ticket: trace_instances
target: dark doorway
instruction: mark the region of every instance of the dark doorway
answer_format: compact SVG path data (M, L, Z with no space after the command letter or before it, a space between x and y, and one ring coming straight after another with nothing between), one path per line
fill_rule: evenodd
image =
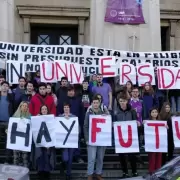
M31 44L48 45L77 45L78 43L78 27L76 26L43 26L37 25L31 27Z
M168 27L163 27L162 25L161 30L161 50L164 51L169 51L170 49L170 28Z

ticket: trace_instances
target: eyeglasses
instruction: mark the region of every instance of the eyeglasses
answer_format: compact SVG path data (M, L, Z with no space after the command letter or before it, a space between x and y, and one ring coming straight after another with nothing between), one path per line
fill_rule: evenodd
M138 91L131 91L134 93L138 93Z

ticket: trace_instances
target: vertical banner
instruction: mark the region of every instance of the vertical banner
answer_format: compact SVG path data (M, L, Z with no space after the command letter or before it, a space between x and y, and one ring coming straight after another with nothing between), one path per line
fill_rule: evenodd
M117 75L116 72L117 67L116 66L116 61L115 57L101 57L99 60L99 65L100 71L99 69L100 73L104 76L102 77L115 77Z
M50 82L48 83L53 83L57 82L56 71L56 69L54 61L41 61L40 64L40 72L41 82L46 82L44 83Z
M129 63L120 63L120 71L119 75L120 79L120 85L125 85L127 81L130 81L134 84L136 84L137 79L136 70L135 66Z
M115 148L115 152L118 153L138 153L139 151L138 130L137 132L137 122L135 121L124 121L120 122L114 122L114 130Z
M157 67L157 72L158 84L158 88L161 89L176 89L176 81L178 70L180 68L176 68L172 66L165 67L165 66L163 67Z
M148 63L147 64L139 65L137 66L137 70L138 82L139 86L145 86L143 85L147 82L150 82L152 86L153 85L157 85L155 83L155 79L154 66L153 68L152 64Z
M145 121L144 127L145 141L145 151L148 152L167 152L167 126L166 128L167 122L165 121L158 121L148 120L150 121Z
M174 144L175 148L180 148L180 117L172 117L172 126L173 134Z
M112 119L110 115L90 115L89 120L89 145L96 146L111 146L112 144Z
M6 61L6 77L7 75L6 80L11 84L16 84L20 83L17 81L19 81L19 77L25 76L25 69L24 64L23 62L15 61Z
M37 148L38 147L45 147L47 148L55 146L55 124L54 126L55 120L54 115L40 115L38 116L32 116L31 118L31 122L33 137L34 142Z
M55 139L56 139L55 146L57 148L78 148L79 129L78 117L71 117L68 119L67 119L64 117L57 117L55 118L56 122Z
M17 118L11 117L9 120L7 135L7 143L6 147L7 149L18 150L27 152L31 152L32 138L32 131L30 123L30 120L28 119Z
M144 24L145 22L143 15L142 8L142 0L108 0L107 3L106 13L105 18L105 22L117 23L122 24Z

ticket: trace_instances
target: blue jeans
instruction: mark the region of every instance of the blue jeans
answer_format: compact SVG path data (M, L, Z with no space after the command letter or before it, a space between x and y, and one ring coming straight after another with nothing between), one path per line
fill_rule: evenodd
M72 166L74 151L76 149L71 148L73 149L69 148L67 148L63 150L62 155L63 162L65 162L66 166L66 172L67 170L66 175L70 176L71 174Z
M94 172L94 167L96 161L96 174L100 175L102 174L103 162L104 157L105 153L105 151L106 147L94 146L87 145L89 146L87 146L88 156L88 168L87 173L88 175L92 175Z
M180 112L180 96L176 98L173 96L171 98L171 107L172 105L171 109L172 113Z

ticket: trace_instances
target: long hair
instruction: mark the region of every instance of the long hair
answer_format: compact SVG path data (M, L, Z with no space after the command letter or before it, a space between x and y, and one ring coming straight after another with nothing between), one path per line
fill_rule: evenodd
M149 119L152 120L151 112L154 110L156 110L158 112L158 116L157 116L156 120L160 120L159 112L158 108L154 107L150 109L149 114Z
M145 94L152 95L154 94L154 90L150 82L146 82L143 87L142 94L143 97ZM148 92L145 88L145 87L148 83L149 87L149 89Z
M29 113L29 109L28 107L27 112L22 112L21 108L23 104L27 104L27 106L29 106L28 102L24 101L22 101L19 106L15 113L14 113L13 117L19 117L17 118L25 117L23 118L28 118L32 115Z
M42 107L46 107L47 109L47 114L49 114L49 109L47 105L42 105L40 108L40 113L38 114L42 115L42 111L41 113L42 110Z
M169 105L167 106L171 107L169 102L164 102L160 112L159 115L162 120L168 120L171 116L172 115L171 112L166 112L166 106Z

